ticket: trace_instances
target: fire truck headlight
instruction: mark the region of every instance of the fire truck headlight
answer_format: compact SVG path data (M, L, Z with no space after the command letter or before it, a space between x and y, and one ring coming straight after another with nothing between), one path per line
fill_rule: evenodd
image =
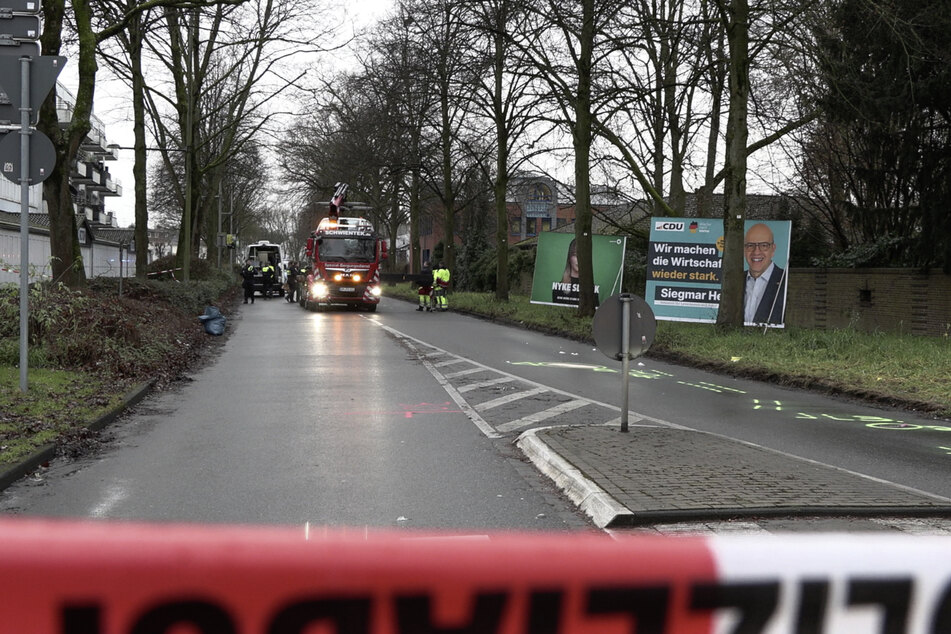
M341 282L344 278L343 274L341 273L336 273L333 278L333 280L337 282Z
M374 286L369 288L369 293L375 297L377 297L381 296L382 292L382 288L379 286Z
M358 274L353 274L352 276L352 280L355 282L357 282L361 281L362 277Z
M318 299L326 297L329 295L329 292L327 284L323 282L315 282L311 287L311 296Z

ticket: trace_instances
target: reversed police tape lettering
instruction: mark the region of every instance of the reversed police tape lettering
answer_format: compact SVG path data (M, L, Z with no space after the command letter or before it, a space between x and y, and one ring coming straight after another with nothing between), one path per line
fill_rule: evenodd
M529 592L523 622L512 625L510 615L518 592L482 592L474 594L468 614L461 621L441 622L436 618L438 598L428 595L393 596L391 606L376 606L380 599L374 595L317 597L303 598L278 606L260 631L248 628L228 606L207 599L183 597L145 606L124 631L130 634L158 634L183 630L197 634L233 634L254 631L270 634L305 634L318 626L338 634L369 634L391 632L396 634L445 633L499 634L508 632L530 634L571 634L563 623L569 602L565 592L540 590ZM691 628L689 632L707 632L715 616L728 613L733 626L724 633L745 634L790 633L841 634L860 630L841 628L848 611L873 608L873 616L864 618L862 631L886 634L946 634L951 631L951 586L947 586L924 618L916 618L925 628L912 627L915 581L909 578L849 579L842 594L844 605L832 605L833 589L828 579L803 580L798 584L796 606L786 622L777 621L783 584L779 581L721 582L697 582L688 587L685 623L694 623L704 629ZM671 629L675 588L670 585L591 587L581 601L584 622L600 631L623 631L641 634L680 634L686 630ZM75 604L61 607L62 634L105 634L105 605ZM384 612L392 617L393 623L381 623L376 615ZM830 621L838 619L837 630L830 629Z
M951 631L951 551L945 538L826 535L764 538L636 537L617 539L591 535L507 534L475 540L413 534L329 533L308 542L299 531L284 528L202 527L0 519L0 633L99 634L620 634L946 634Z

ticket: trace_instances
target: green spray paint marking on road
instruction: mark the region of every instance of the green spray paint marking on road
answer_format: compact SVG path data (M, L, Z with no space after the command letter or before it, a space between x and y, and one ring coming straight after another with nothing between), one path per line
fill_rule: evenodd
M606 373L617 374L621 371L606 366L564 362L525 362L506 362L510 365L569 369L577 369L588 370L597 373ZM657 371L649 371L634 369L629 371L629 376L636 378L649 379L657 379L673 376L668 373Z

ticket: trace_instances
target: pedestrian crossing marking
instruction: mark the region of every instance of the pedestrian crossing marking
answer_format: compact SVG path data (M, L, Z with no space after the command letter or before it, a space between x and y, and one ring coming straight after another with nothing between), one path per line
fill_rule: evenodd
M541 384L533 381L449 352L385 325L370 318L370 322L388 332L409 349L445 390L460 409L478 428L488 438L500 438L504 435L502 430L490 424L480 416L480 412L493 409L509 403L543 393L553 398L564 397L570 402L589 404L600 409L598 414L592 415L590 423L604 425L603 418L612 417L611 423L617 424L620 419L615 415L621 410L617 406L587 398L581 395ZM522 390L476 405L470 404L462 394L507 383L518 385L510 389ZM443 363L449 359L459 359L472 364L472 368L444 374L435 365ZM644 425L656 425L678 429L686 429L678 425L632 412L628 414ZM457 387L453 385L451 379L464 377L478 372L491 373L495 377L464 384ZM518 419L526 422L530 418L538 420L544 411ZM507 421L500 425L517 425L518 421ZM540 402L539 406L548 405Z
M548 388L543 388L539 387L521 392L514 393L484 402L479 404L474 407L475 410L481 412L501 406L515 401L533 396L550 391Z
M456 358L445 361L443 361L432 364L438 368L456 364L461 363L468 362L464 359L460 358Z
M515 379L511 377L504 376L497 378L481 381L463 386L458 388L459 393L463 393L504 383L513 382Z
M496 426L497 431L507 432L526 427L532 424L541 422L557 416L574 410L589 404L587 401L577 400L565 402L555 406L506 423L500 424Z
M486 371L482 368L475 367L477 368L471 368L464 370L451 373L444 374L444 378L455 378Z

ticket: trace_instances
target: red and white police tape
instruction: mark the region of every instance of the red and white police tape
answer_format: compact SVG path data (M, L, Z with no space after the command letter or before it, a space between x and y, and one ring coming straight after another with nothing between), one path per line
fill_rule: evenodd
M407 532L374 534L325 530L317 537L300 529L79 522L13 518L0 520L0 632L62 634L230 633L307 634L507 634L829 633L951 633L951 542L948 538L861 534L775 535L751 537L634 537L616 540L599 534L489 534L485 540Z
M147 276L161 275L167 273L172 273L172 277L174 278L174 272L177 271L183 270L182 267L176 267L178 268L169 269L147 273Z

